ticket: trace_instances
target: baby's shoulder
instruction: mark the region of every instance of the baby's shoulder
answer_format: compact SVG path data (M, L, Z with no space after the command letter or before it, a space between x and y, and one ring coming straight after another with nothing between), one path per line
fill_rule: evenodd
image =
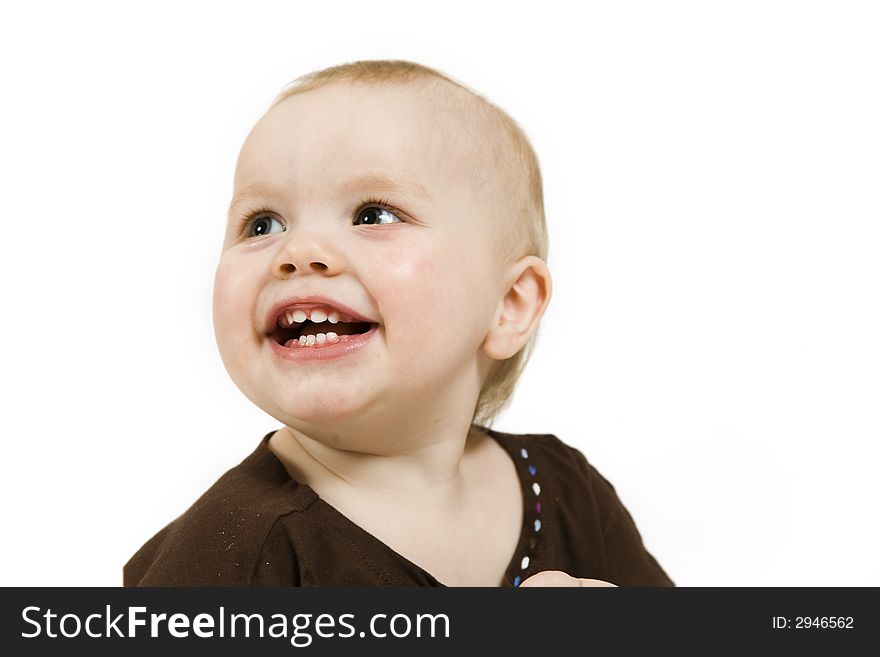
M291 480L272 454L265 450L265 438L260 448L238 465L227 471L183 513L157 533L133 555L123 568L124 586L246 586L250 584L261 549L270 537L279 518L308 507L315 493Z
M497 442L509 452L514 459L520 459L523 463L532 462L536 469L539 462L544 466L545 471L550 470L561 475L575 474L583 476L590 474L593 469L582 452L575 447L568 444L552 433L541 434L535 433L512 433L486 429L487 433L495 438Z

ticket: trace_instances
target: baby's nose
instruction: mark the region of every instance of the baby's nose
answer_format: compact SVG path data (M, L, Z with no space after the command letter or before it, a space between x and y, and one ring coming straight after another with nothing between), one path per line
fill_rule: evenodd
M285 279L295 274L301 275L316 274L335 275L345 269L345 261L343 255L338 248L328 236L305 231L298 235L286 235L286 238L272 262L273 272L277 277Z
M288 276L296 271L297 269L296 265L286 262L281 264L280 270L284 275ZM330 268L325 263L318 261L309 263L310 267L318 271L324 271Z

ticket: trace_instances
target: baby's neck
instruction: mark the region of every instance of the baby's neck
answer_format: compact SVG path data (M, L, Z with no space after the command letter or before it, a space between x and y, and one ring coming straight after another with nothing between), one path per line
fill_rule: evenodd
M480 444L485 435L473 430L460 438L435 439L427 444L413 445L379 454L333 448L317 441L296 430L285 426L270 438L269 449L281 460L294 480L310 486L324 499L354 498L373 501L384 506L403 503L410 509L432 509L434 513L444 513L446 509L453 510L462 500L469 480L475 473L471 464L480 451Z
M310 455L297 441L294 433L286 429L278 432L270 439L270 446L284 463L293 478L308 485L327 503L351 521L398 553L419 566L448 586L497 586L502 582L521 533L523 513L523 504L514 463L497 442L485 433L474 431L468 433L468 439L459 441L461 450L457 480L448 486L436 486L425 491L410 491L402 484L381 487L378 491L367 488L364 481L344 479L317 467L318 478L309 480ZM403 474L405 485L419 481L411 474ZM396 470L389 468L389 477L394 478ZM396 467L406 468L406 461Z

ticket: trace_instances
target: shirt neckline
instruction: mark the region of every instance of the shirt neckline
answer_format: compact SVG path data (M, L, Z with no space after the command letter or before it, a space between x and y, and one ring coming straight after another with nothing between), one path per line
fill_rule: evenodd
M499 444L512 460L519 481L523 504L520 534L515 551L505 570L504 582L499 587L516 587L525 577L525 573L534 574L536 558L540 556L542 542L540 538L540 523L547 504L542 508L538 499L540 495L540 487L536 480L537 469L534 464L534 454L529 454L526 445L534 447L535 441L523 440L521 436L497 431L487 428L481 429ZM268 442L276 431L272 431L264 436L258 448L279 471L279 475L287 480L310 498L308 505L316 504L335 517L351 531L374 544L419 574L433 586L448 587L432 574L397 551L356 523L323 498L307 484L298 481L292 477L278 457L268 447Z

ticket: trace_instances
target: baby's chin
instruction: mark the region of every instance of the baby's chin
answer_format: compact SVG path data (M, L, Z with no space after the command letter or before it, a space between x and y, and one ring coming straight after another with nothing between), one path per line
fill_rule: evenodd
M295 401L275 399L271 407L260 406L265 411L284 424L293 428L302 427L304 432L319 430L325 430L332 427L337 429L349 427L355 430L359 423L363 422L366 414L365 404L363 400L355 400L349 403L339 399L310 398L306 396L297 398Z

